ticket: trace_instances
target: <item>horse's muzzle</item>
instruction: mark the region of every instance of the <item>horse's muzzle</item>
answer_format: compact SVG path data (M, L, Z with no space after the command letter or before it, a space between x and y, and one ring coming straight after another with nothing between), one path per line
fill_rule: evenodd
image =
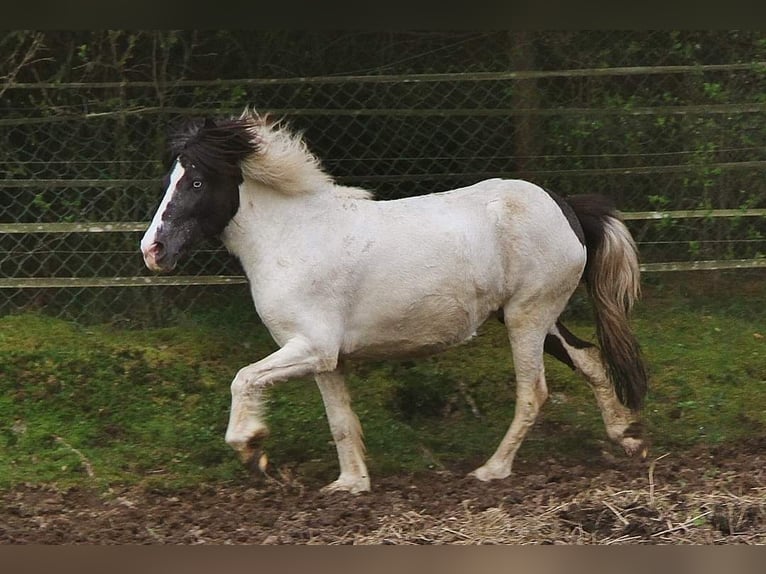
M146 248L142 250L144 261L147 267L152 271L163 272L171 271L175 268L176 258L167 256L169 255L163 243L159 242L154 242Z

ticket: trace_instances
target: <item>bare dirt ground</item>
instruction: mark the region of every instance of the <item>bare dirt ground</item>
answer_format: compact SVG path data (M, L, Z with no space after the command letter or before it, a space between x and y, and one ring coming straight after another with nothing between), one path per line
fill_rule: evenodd
M642 462L607 456L588 465L571 465L551 460L533 465L520 462L509 480L483 484L457 472L438 471L422 476L391 477L374 481L372 493L355 496L319 493L319 484L304 483L283 471L271 479L257 478L249 484L203 486L171 492L135 487L102 492L80 488L64 490L28 485L0 492L0 543L77 544L573 544L766 544L766 436L734 447L697 448L689 452L650 457Z

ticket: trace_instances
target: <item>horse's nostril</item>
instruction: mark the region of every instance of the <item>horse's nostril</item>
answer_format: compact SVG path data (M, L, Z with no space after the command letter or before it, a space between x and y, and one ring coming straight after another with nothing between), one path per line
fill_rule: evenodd
M155 260L159 260L164 256L165 252L165 247L163 243L159 242L154 242L149 249L150 254L154 257Z
M148 268L155 271L161 270L162 261L165 259L167 254L165 246L162 242L153 242L143 251L144 259Z

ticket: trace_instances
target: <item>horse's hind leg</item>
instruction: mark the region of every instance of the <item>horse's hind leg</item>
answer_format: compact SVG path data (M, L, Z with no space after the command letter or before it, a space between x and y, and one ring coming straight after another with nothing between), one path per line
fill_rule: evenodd
M350 399L343 376L339 370L331 372L320 373L314 376L323 399L329 424L338 454L340 469L340 475L337 480L325 487L326 492L339 490L357 493L370 490L370 481L364 458L364 447L361 427L357 417L351 408Z
M548 327L555 318L547 321L544 317L536 317L533 311L523 311L512 314L505 311L505 323L509 333L516 376L516 400L514 418L507 432L495 452L485 464L470 474L483 481L505 478L510 475L514 457L529 429L534 424L540 409L548 395L543 366L543 346Z
M582 374L593 391L604 421L607 433L610 439L623 447L627 454L632 455L640 452L645 456L646 449L643 438L643 430L638 414L630 410L619 402L612 383L609 379L598 348L591 344L578 338L558 321L550 330L545 342L545 351Z

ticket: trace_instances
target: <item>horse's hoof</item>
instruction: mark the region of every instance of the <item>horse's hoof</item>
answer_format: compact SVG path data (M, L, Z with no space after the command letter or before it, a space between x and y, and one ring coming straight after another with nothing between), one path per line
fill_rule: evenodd
M246 443L237 449L239 457L244 466L254 473L259 472L263 474L268 466L268 457L262 449L262 445L265 439L268 435L268 432L255 435L248 439Z
M648 446L644 436L644 426L639 422L633 422L623 431L618 441L627 455L631 457L639 456L642 460L646 459L648 452Z
M494 480L500 480L506 478L511 474L511 470L491 468L486 465L480 467L468 474L468 476L479 480L483 482L488 482Z
M262 473L260 474L265 474L268 467L268 457L265 452L259 450L252 453L243 463L248 470L253 474Z
M358 479L350 480L339 479L327 485L320 490L324 493L345 492L355 495L371 491L370 482L368 478L363 477Z

